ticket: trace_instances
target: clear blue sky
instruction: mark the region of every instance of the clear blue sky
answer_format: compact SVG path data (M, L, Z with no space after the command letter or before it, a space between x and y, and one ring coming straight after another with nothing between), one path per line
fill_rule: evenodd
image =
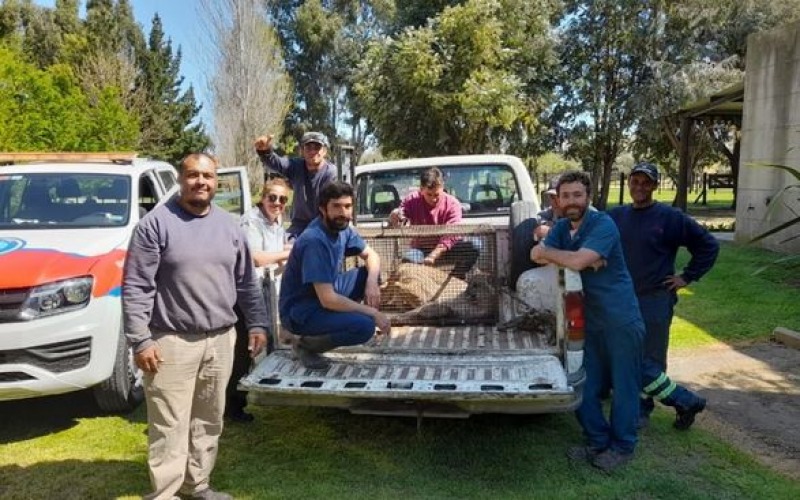
M181 74L185 77L185 86L192 85L198 100L203 106L200 117L206 125L207 131L211 129L211 116L207 96L206 81L201 72L203 61L200 44L196 38L199 32L200 18L197 0L131 0L135 17L144 30L146 37L149 33L153 16L157 12L161 18L163 27L166 34L172 41L173 53L181 46L182 54ZM37 4L50 7L54 6L56 0L34 0ZM81 12L83 13L84 0Z

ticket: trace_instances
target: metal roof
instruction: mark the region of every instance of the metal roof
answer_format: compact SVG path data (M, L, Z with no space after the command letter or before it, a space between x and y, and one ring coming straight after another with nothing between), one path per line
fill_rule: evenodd
M744 92L744 82L742 81L707 97L689 104L678 110L676 114L693 118L710 117L741 117L743 108Z

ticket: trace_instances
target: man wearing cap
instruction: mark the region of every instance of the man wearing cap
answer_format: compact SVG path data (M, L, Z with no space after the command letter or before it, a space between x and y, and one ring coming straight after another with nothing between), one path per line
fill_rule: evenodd
M558 206L558 196L556 188L560 176L555 176L548 182L548 189L543 193L548 197L549 203L546 208L538 212L536 219L538 223L534 230L534 237L536 241L543 241L546 237L550 229L562 215L561 211Z
M693 219L681 211L653 200L653 193L659 183L659 172L653 163L642 162L635 165L631 172L628 185L632 203L612 209L609 214L619 228L627 266L632 277L646 330L643 365L643 393L648 396L641 398L639 427L646 426L654 406L653 398L676 409L675 429L689 430L696 417L706 406L706 400L674 382L666 375L669 332L678 290L699 279L709 271L715 262L719 249L717 240ZM675 262L677 251L682 245L692 256L680 275L675 273Z
M326 160L329 144L327 137L322 132L307 132L301 137L300 144L302 157L291 158L279 156L273 149L273 135L266 135L258 137L254 144L257 153L265 168L265 181L268 177L268 171L279 173L288 179L293 189L293 198L291 218L291 224L287 232L290 239L295 239L317 215L318 197L319 193L324 186L337 179L337 167L333 164Z

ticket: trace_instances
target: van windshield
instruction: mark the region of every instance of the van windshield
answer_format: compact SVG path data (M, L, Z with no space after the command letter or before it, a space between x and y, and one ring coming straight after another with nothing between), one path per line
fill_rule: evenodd
M109 227L126 225L129 219L131 194L130 178L126 176L102 174L52 173L26 173L18 174L0 175L0 229L22 229L88 227Z
M475 165L460 165L436 166L442 171L445 181L445 191L454 196L461 202L464 218L503 214L508 214L512 203L518 200L518 185L512 169L506 165L497 164ZM399 206L402 199L419 189L419 179L423 171L430 167L413 168L372 172L359 175L357 179L357 214L360 219L386 219L390 211Z

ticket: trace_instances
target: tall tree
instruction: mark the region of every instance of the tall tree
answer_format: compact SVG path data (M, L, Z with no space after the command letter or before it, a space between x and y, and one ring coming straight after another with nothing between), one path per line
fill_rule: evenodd
M215 151L224 165L248 165L254 186L262 182L262 167L253 152L252 140L260 134L271 133L280 137L285 119L292 105L292 91L291 82L284 67L280 42L262 7L263 0L201 0L201 9L208 26L205 51L209 56L208 67L216 68L209 85L212 94L214 123Z
M640 117L646 112L637 90L652 79L652 69L649 64L663 45L663 28L665 20L664 0L568 0L563 15L560 32L562 69L561 98L557 113L569 131L570 154L581 161L585 170L591 174L593 183L593 203L599 208L604 209L608 195L612 166L630 137Z
M363 127L363 121L352 105L353 74L357 64L363 59L368 41L381 36L394 12L394 2L390 0L276 0L270 3L270 16L278 32L285 51L286 67L294 83L294 106L286 122L287 133L298 137L301 132L312 129L323 131L333 140L335 149L340 132L350 131L346 139L359 151L363 150L367 135Z
M141 131L139 150L147 155L177 164L186 153L206 150L211 143L202 123L196 122L201 107L197 104L192 86L182 91L183 78L180 73L181 52L179 48L173 56L171 40L165 37L160 17L156 14L153 18L147 48L137 60L139 67L137 78L137 88L143 92L144 104L140 111Z
M550 4L512 0L469 0L463 4L447 8L424 27L405 30L394 39L374 43L360 70L357 89L361 109L372 125L385 153L418 154L431 155L506 151L512 141L531 137L549 97L546 74L555 63L549 20L553 12Z
M74 78L71 69L65 65L55 65L43 70L22 61L22 53L6 48L0 48L0 149L14 151L91 151L132 149L138 137L138 122L126 112L119 98L119 93L111 88L96 102L91 103Z

